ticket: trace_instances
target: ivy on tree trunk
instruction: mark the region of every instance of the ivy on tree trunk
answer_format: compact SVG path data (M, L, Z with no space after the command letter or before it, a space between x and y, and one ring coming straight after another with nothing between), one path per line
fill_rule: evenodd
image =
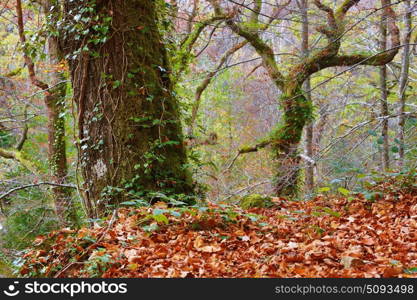
M66 26L63 30L63 46L68 58L78 115L79 155L80 166L84 181L84 189L90 214L102 213L108 205L114 205L141 193L152 191L187 194L192 192L192 181L186 167L187 162L177 99L173 93L170 68L164 43L159 30L160 25L157 16L158 2L150 0L114 0L112 1L65 1ZM76 32L70 32L74 26L80 29Z

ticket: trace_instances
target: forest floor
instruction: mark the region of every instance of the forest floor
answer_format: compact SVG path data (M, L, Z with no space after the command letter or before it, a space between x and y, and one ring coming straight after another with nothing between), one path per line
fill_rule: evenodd
M78 230L63 229L37 238L32 249L24 257L25 262L20 271L23 276L70 277L417 277L417 192L413 190L379 194L380 198L369 201L360 193L350 197L326 195L321 195L310 201L290 201L280 198L273 198L274 206L270 208L256 208L245 210L232 205L213 204L200 208L168 208L164 202L147 208L121 208L102 224Z

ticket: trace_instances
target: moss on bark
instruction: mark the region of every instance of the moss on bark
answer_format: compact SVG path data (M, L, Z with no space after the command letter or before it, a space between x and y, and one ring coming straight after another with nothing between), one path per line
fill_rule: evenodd
M108 31L103 42L96 46L92 43L84 44L96 36L88 36L82 41L77 42L68 35L65 46L68 54L88 46L89 51L84 51L70 62L74 95L78 108L79 133L80 141L79 148L82 173L85 181L86 199L97 207L99 213L103 212L107 205L114 205L134 194L150 191L163 191L167 193L182 193L187 194L192 192L192 181L186 166L187 161L179 114L178 102L173 93L170 75L171 71L163 41L158 31L155 1L132 0L128 1L117 0L101 2L96 7L93 15L99 18L97 22L103 27L108 26ZM84 7L83 2L66 1L66 11L78 11ZM87 22L83 26L90 29L91 24ZM90 30L90 35L95 35L94 30Z
M311 121L313 117L313 105L304 94L300 85L293 82L288 82L285 86L286 88L280 102L284 112L280 121L271 134L271 141L276 167L276 171L274 181L274 190L277 195L286 196L293 196L297 194L298 190L298 177L300 166L298 152L298 147L300 143L305 125Z

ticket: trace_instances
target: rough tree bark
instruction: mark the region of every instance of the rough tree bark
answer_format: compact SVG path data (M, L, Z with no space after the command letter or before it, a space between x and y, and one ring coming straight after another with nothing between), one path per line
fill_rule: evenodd
M186 194L192 192L192 182L185 165L187 161L179 116L177 99L172 95L172 86L166 51L158 27L156 2L151 0L114 0L98 1L94 4L87 1L74 1L66 0L65 5L66 22L69 26L63 30L63 48L70 58L69 63L78 115L79 144L80 166L84 180L85 196L91 205L90 214L103 213L107 205L114 205L128 197L127 192L164 191ZM78 33L69 32L75 26L80 29Z
M64 76L62 72L55 70L49 73L51 80L50 84L40 80L36 75L34 61L26 54L24 54L25 63L28 69L29 77L33 85L44 91L44 101L47 108L48 122L48 158L52 183L58 184L52 188L56 212L62 225L73 225L77 224L77 219L75 206L71 198L71 193L69 189L60 185L65 184L67 175L67 166L65 136L65 121L63 115L65 111L65 94L66 86ZM48 45L48 49L49 61L52 67L56 69L61 59L61 55L59 49L56 37L50 36L47 41ZM20 40L24 47L26 41L21 0L16 0L16 10L18 18L18 24ZM50 0L40 2L47 18L57 18L59 13L59 5Z
M300 158L298 150L304 128L312 119L312 105L303 90L303 82L313 74L329 67L362 65L379 66L384 65L391 61L399 51L399 31L395 21L395 14L392 8L390 0L381 0L384 14L387 19L387 24L391 39L391 49L377 54L339 55L341 41L346 30L346 13L361 0L344 0L335 10L325 5L319 0L314 0L314 5L327 14L327 26L321 26L316 29L327 38L328 42L325 47L317 51L310 53L309 57L292 67L286 76L282 73L275 58L273 48L261 38L257 31L250 30L254 23L260 25L259 18L262 8L262 0L256 0L251 8L250 27L236 21L237 10L233 13L227 13L218 0L209 0L217 16L223 16L227 17L226 23L233 32L249 42L261 58L264 66L270 77L282 94L279 102L282 108L283 115L280 121L273 130L268 137L263 138L256 146L241 149L240 153L244 153L256 151L268 145L272 148L276 163L276 173L274 186L276 195L293 196L298 193L298 175L300 168Z

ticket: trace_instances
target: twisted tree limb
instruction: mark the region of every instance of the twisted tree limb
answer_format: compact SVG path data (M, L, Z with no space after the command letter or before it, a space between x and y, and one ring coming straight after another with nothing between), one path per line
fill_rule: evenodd
M201 97L203 93L209 85L217 73L222 70L223 66L229 58L236 52L242 48L250 42L246 38L245 40L237 44L224 53L219 62L217 66L213 71L209 72L203 82L197 87L193 104L190 125L188 129L188 135L192 137L197 114L201 101ZM279 14L291 1L289 0L278 9L275 11L274 16L270 18L266 24L259 24L259 15L262 8L262 0L256 0L254 4L256 6L252 11L250 18L251 22L259 25L259 33L267 30L272 23ZM226 15L221 14L217 10L215 17L224 20L229 20L236 13L234 12L230 13ZM256 70L255 68L252 72Z

